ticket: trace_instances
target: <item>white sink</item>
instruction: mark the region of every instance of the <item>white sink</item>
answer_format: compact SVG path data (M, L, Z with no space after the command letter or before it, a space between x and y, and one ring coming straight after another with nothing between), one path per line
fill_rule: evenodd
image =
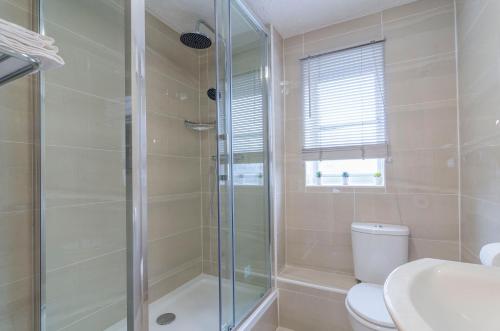
M421 259L401 266L390 274L384 286L384 297L389 311L397 327L401 331L500 331L500 268L442 260L430 259Z

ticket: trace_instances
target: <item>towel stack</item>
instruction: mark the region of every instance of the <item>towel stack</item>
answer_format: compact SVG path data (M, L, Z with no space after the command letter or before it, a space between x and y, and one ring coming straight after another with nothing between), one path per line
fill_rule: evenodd
M2 49L4 51L25 54L37 60L40 64L40 70L48 70L57 68L63 66L65 63L63 59L57 54L59 50L54 44L55 40L49 37L41 35L25 28L7 21L0 19L0 54Z

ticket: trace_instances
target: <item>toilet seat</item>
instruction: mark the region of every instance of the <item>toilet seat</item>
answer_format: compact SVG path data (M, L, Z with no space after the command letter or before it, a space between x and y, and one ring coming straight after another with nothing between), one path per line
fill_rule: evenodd
M364 283L360 283L351 288L347 294L346 303L347 307L356 315L365 321L381 328L396 329L395 325L390 316L385 304L383 294L383 286L375 284Z

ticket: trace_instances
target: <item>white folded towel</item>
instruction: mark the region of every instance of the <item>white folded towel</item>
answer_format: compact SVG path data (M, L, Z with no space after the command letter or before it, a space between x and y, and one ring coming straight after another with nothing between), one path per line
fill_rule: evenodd
M3 48L3 50L27 55L40 62L40 70L51 70L63 66L65 63L63 59L57 54L59 50L54 44L55 40L50 37L41 35L28 29L7 21L0 19L0 53Z

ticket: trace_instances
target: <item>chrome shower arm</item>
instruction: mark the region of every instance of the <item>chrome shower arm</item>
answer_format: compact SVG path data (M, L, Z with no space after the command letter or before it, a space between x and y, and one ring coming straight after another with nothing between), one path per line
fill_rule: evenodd
M198 20L196 24L196 28L195 31L199 33L200 31L200 26L203 25L209 30L213 33L215 34L215 29L211 27L208 23L201 19L199 20Z

